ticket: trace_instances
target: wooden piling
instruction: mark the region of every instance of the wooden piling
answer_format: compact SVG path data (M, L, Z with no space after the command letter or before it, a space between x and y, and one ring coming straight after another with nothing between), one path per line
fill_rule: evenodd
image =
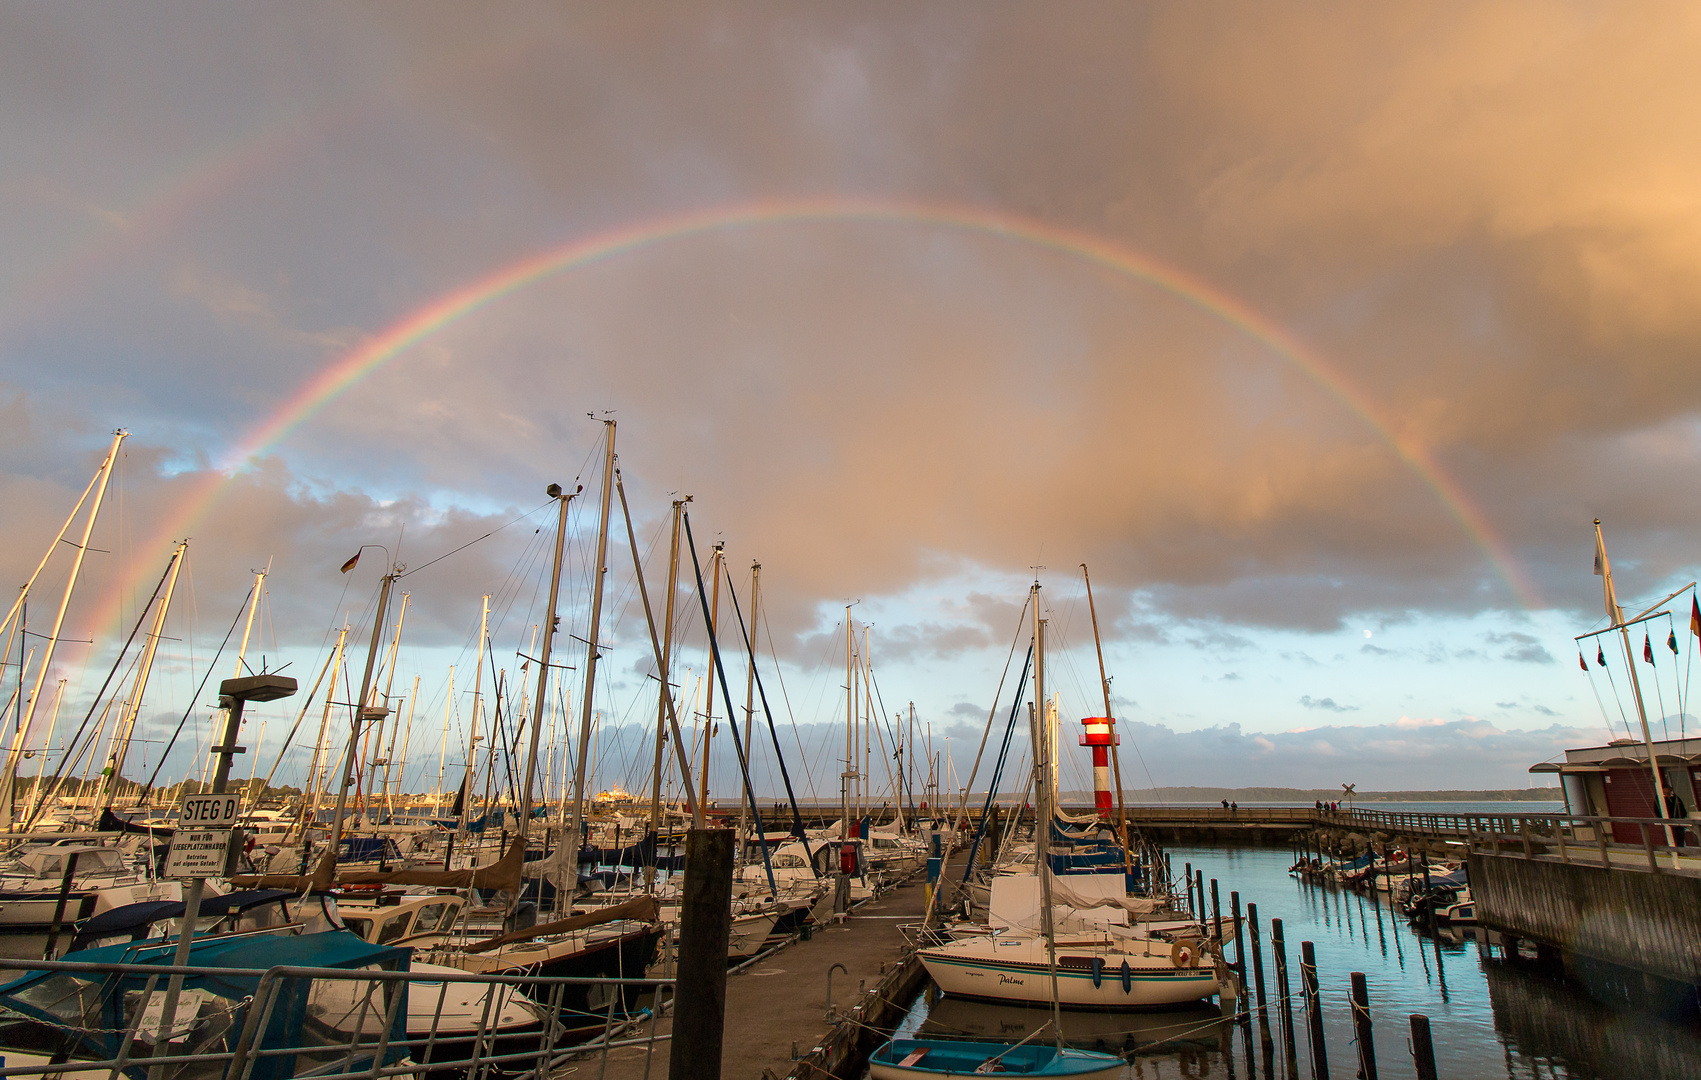
M1262 1044L1266 1049L1272 1044L1272 1038L1267 1009L1266 988L1257 907L1255 903L1249 903L1247 908L1248 918L1248 927L1252 950L1256 999Z
M1329 1080L1327 1054L1321 1010L1319 982L1313 942L1304 940L1301 944L1301 978L1305 997L1312 1058L1312 1071L1314 1080Z
M1366 979L1362 972L1351 972L1351 990L1352 1010L1359 1056L1359 1076L1364 1080L1378 1080L1378 1076L1373 1039L1373 1030L1369 1008Z
M1276 969L1276 985L1278 996L1278 1015L1283 1031L1286 1064L1289 1075L1297 1075L1297 1047L1292 1005L1291 989L1283 929L1282 919L1272 919L1272 946Z
M1223 941L1223 931L1221 925L1221 914L1218 881L1214 877L1211 881L1211 897L1212 937L1216 941L1219 955L1222 951Z
M720 1080L725 1020L727 956L731 919L730 904L733 864L733 832L725 829L693 829L688 832L678 948L676 1004L669 1063L669 1080Z
M1245 953L1241 925L1241 903L1238 891L1231 890L1231 913L1233 924L1233 935L1236 954L1234 968L1241 994L1242 1004L1240 1016L1243 1022L1250 1023L1251 1015L1248 1001L1245 994L1246 982L1246 972Z
M1202 913L1194 906L1193 877L1191 863L1187 861L1184 865L1184 877L1186 885L1186 899L1189 912L1197 919L1202 919Z
M1429 1019L1425 1014L1410 1014L1410 1021L1412 1049L1416 1071L1417 1080L1439 1080L1431 1035Z

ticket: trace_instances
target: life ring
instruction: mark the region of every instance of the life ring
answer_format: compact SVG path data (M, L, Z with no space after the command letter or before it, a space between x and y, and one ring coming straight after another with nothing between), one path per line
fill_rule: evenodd
M1198 943L1191 939L1182 939L1173 943L1170 953L1170 959L1177 968L1192 968L1197 966L1199 958Z

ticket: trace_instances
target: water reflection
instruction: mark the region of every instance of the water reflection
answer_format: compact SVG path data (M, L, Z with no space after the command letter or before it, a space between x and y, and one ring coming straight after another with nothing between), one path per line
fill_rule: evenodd
M1615 1012L1573 987L1550 980L1529 966L1490 958L1478 948L1475 932L1450 928L1428 936L1413 929L1384 895L1302 882L1286 873L1295 855L1281 849L1225 849L1172 847L1171 861L1218 879L1224 895L1232 888L1258 907L1267 989L1267 1024L1223 1025L1214 1006L1135 1014L1064 1013L1065 1038L1073 1045L1128 1055L1130 1078L1223 1077L1295 1080L1312 1074L1297 968L1302 941L1314 942L1326 1029L1325 1045L1333 1076L1353 1076L1357 1060L1347 996L1352 971L1366 975L1382 1076L1410 1077L1409 1015L1418 1012L1430 1017L1440 1075L1450 1080L1495 1077L1591 1080L1621 1077L1701 1076L1701 1032L1634 1012ZM907 1033L1016 1041L1032 1033L1049 1018L1050 1010L941 998L932 990L916 1004L904 1026ZM1278 987L1273 943L1275 919L1283 922L1296 1041L1289 1041Z

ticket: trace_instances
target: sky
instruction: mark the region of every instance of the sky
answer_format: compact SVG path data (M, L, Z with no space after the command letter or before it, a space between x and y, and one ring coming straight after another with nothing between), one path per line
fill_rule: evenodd
M1038 578L1071 785L1088 782L1074 722L1105 711L1082 572L1088 566L1129 787L1358 784L1360 790L1528 786L1530 764L1639 730L1622 647L1572 641L1604 625L1592 520L1600 518L1627 614L1695 580L1701 527L1701 129L1700 16L1692 5L1073 4L785 5L121 5L101 10L8 2L0 24L0 575L21 586L51 546L0 685L16 726L55 763L79 724L100 758L137 652L113 662L181 538L191 541L124 773L160 767L168 779L201 767L211 726L209 664L259 569L270 568L245 663L297 675L302 695L251 712L247 767L299 784L321 721L346 744L309 690L346 622L349 675L358 682L385 558L409 567L401 646L378 667L402 723L396 767L409 791L454 785L467 755L482 595L494 598L480 707L524 708L553 549L552 482L573 490L546 737L555 774L580 722L607 419L658 619L665 592L671 500L686 498L699 557L719 541L748 618L752 562L760 562L763 688L804 795L835 795L843 754L845 606L872 662L876 707L893 733L914 705L916 742L964 783L990 717L1001 735L1023 662L1026 589ZM591 750L595 786L647 784L659 683L616 499ZM1645 627L1657 663L1637 663L1653 735L1687 733L1688 596ZM41 692L28 704L75 550L53 540L120 428L127 432ZM686 551L676 616L681 720L702 712L707 644ZM744 709L745 650L733 625L720 715ZM737 797L724 724L714 743L713 789ZM755 754L755 787L778 792L771 740Z

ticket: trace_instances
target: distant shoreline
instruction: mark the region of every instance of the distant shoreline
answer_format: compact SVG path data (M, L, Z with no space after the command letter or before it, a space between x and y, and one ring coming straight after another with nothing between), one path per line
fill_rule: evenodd
M1125 791L1124 799L1132 803L1216 802L1225 799L1237 802L1306 802L1337 800L1356 804L1401 802L1564 802L1564 795L1560 786L1537 788L1459 790L1358 791L1348 796L1340 789L1311 789L1260 787L1239 788L1173 787ZM1059 797L1064 802L1091 802L1092 792L1066 792Z

